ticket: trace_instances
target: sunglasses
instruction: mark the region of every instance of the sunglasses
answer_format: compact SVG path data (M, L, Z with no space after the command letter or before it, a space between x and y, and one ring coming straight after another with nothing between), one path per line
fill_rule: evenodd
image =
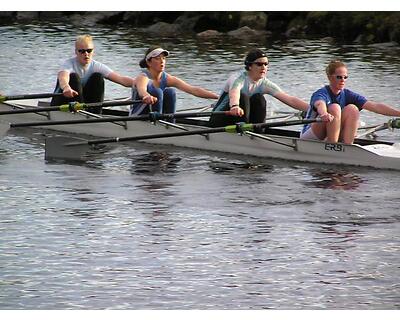
M84 52L90 53L94 50L92 49L79 49L78 52L82 54L86 53Z
M341 79L346 80L348 79L348 76L347 75L343 76L339 75L336 75L336 79L339 80L343 80Z
M268 66L269 63L267 62L255 62L251 63L254 64L258 66L259 67L264 66Z

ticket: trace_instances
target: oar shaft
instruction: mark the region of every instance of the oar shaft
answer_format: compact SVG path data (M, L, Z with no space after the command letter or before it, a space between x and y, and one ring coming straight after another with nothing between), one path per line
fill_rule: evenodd
M153 113L134 116L110 117L102 118L84 119L68 120L64 120L44 122L43 121L39 122L13 123L9 127L19 127L42 126L49 126L62 125L79 124L102 123L124 121L153 120L153 121L160 120L170 120L179 118L200 117L205 117L213 115L225 115L228 113L224 111L218 111L216 112L205 112L183 113L175 113L165 114Z
M224 127L210 128L186 131L182 131L169 133L152 134L129 137L121 137L107 138L92 140L86 140L68 137L63 137L57 136L46 139L45 152L45 159L61 159L80 160L89 150L91 145L129 141L166 138L173 137L181 137L195 135L203 135L207 134L228 132L229 133L240 133L248 131L252 131L256 128L269 127L288 125L294 125L320 121L318 118L313 120L304 120L286 121L271 123L250 124L246 123L241 123Z
M1 96L0 94L0 102L10 100L18 100L27 99L46 98L60 96L63 94L61 93L43 93L41 94L23 94L19 95Z
M203 129L187 131L177 132L172 133L168 134L154 134L144 135L132 137L110 138L106 139L88 140L86 144L92 145L97 144L117 142L132 141L144 140L161 138L176 137L195 135L207 134L225 132L225 127L223 128L218 127L218 128ZM72 146L75 143L71 143Z
M38 107L32 108L16 109L10 110L0 111L0 115L18 114L33 113L43 112L56 111L60 111L62 106L55 106L53 107ZM63 105L67 108L68 108L68 105Z
M0 111L0 115L16 114L33 113L42 112L57 111L72 112L86 109L92 107L103 107L116 106L129 105L137 102L141 102L141 100L123 100L121 101L111 101L107 102L89 103L83 103L73 102L68 104L57 106L43 107L27 108L14 110L10 110Z
M83 144L87 144L91 145L116 142L133 141L154 139L176 137L188 136L193 135L202 135L207 134L224 132L235 133L241 133L245 131L253 131L257 129L272 127L288 126L305 124L322 121L319 119L305 119L301 120L283 121L278 122L264 123L251 124L245 123L240 123L233 125L222 127L211 128L169 133L153 134L137 136L127 137L120 137L101 139L92 140L88 140L84 142L76 143L72 143L69 145Z
M267 123L262 123L254 124L254 129L268 128L273 127L289 126L296 125L303 125L322 121L318 118L316 119L302 119L296 120L282 121Z

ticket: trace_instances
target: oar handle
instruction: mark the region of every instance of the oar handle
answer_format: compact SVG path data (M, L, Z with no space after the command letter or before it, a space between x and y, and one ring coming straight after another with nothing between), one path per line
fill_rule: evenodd
M29 99L46 98L60 96L63 94L61 93L43 93L39 94L28 94L14 95L6 96L0 95L0 102L3 102L9 100L16 100Z

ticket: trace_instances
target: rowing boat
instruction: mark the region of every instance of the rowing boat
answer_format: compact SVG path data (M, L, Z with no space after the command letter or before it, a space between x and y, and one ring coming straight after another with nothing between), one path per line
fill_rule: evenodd
M400 170L400 143L362 139L356 139L353 145L338 143L327 143L319 141L299 139L299 131L270 128L263 135L246 131L240 134L222 133L169 137L146 140L151 143L193 148L203 150L233 153L261 157L330 164L340 164ZM75 113L55 112L33 113L1 116L1 120L10 122L41 121L45 123L36 127L74 134L82 134L105 138L118 137L123 138L156 134L161 135L166 133L170 134L204 128L207 122L196 119L188 119L183 123L173 124L162 121L157 121L153 123L146 121L123 122L119 121L93 124L74 124L51 126L46 126L45 121L64 121L80 119L86 119L99 116L82 111ZM15 108L31 108L33 104L27 101L17 103L3 102L0 106L1 110L7 110ZM126 111L122 110L104 109L105 117L114 117L118 115L126 115Z

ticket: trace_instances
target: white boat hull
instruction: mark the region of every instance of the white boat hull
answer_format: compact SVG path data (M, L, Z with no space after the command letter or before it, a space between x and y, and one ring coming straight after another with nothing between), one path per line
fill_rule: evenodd
M197 135L147 140L147 142L193 148L203 150L232 153L262 157L330 164L340 164L400 170L400 144L376 143L364 146L356 145L334 144L310 140L304 140L294 137L275 135L266 135L271 141L252 136L228 133L214 133L206 136ZM143 121L131 121L124 123L111 123L77 124L50 126L38 126L38 127L67 133L91 135L97 137L131 137L141 135L163 133L181 132L182 130L158 123L154 124ZM1 120L16 123L36 121L84 119L88 117L79 113L68 113L56 111L47 113L49 117L33 113L19 114L1 116ZM10 105L3 103L0 110L8 110L12 108ZM184 125L188 129L198 129L198 126ZM281 145L276 142L284 143L291 146Z

